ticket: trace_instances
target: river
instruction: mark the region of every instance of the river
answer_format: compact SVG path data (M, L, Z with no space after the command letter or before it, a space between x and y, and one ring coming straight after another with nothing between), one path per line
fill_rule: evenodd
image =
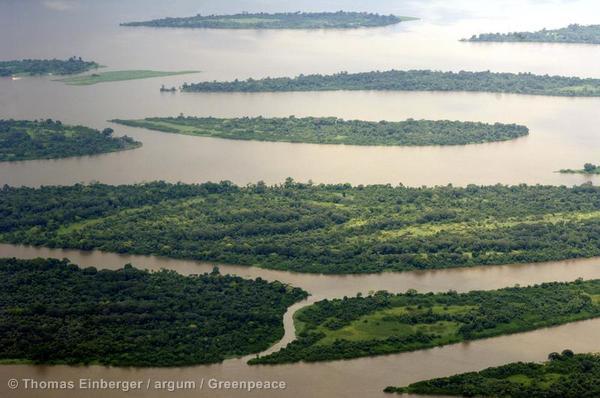
M598 179L554 173L560 168L575 168L598 159L600 98L562 98L473 93L340 92L235 94L159 93L158 88L192 81L306 74L396 69L483 70L600 77L600 46L548 44L467 44L457 40L481 32L553 28L573 23L596 23L600 4L591 0L550 2L506 0L483 2L474 0L378 1L368 11L422 17L419 21L382 28L347 31L226 31L132 28L119 27L117 22L166 16L252 11L321 10L365 10L362 0L227 0L180 0L167 2L156 0L26 0L0 1L0 59L80 56L107 65L109 69L202 70L200 74L78 87L68 86L45 77L16 80L0 79L0 118L49 118L101 128L108 126L107 119L173 115L218 116L336 116L348 119L401 120L408 118L451 119L526 124L531 130L530 136L509 142L455 147L369 147L251 142L174 135L116 126L115 131L143 141L144 147L133 151L78 158L0 164L0 184L33 186L98 181L115 184L155 180L194 182L228 180L241 184L262 180L275 184L290 176L300 181L403 184L410 185L524 183L577 184ZM600 319L519 334L403 354L312 364L248 367L245 358L228 360L218 365L163 369L48 366L0 366L0 397L79 397L82 391L8 390L5 380L27 378L68 381L83 378L162 380L285 380L286 392L238 392L204 389L182 390L173 394L183 397L211 396L382 397L382 388L517 361L543 361L549 352L570 348L578 352L599 351ZM397 292L412 288L423 291L490 289L548 281L600 277L600 258L574 261L417 272L351 276L307 275L222 264L222 272L291 283L313 293L307 301L293 306L285 316L286 336L273 350L293 339L291 313L311 301L384 289ZM211 264L152 257L0 245L0 256L70 258L74 263L115 269L128 262L148 269L169 268L185 274L209 271ZM166 391L144 389L140 391L85 391L91 397L164 397Z
M159 179L188 182L230 180L241 185L254 182L280 183L288 176L300 181L361 184L380 183L419 185L521 183L578 184L598 178L555 173L561 168L580 168L584 163L597 161L600 136L598 132L600 98L561 98L475 93L343 92L234 94L186 93L159 93L157 88L191 81L337 72L421 68L448 70L483 70L543 73L600 77L600 46L545 44L512 44L462 43L457 40L476 32L561 26L564 22L564 6L569 8L569 21L593 22L593 11L600 8L594 1L540 3L536 2L498 1L508 8L464 0L452 2L452 8L440 1L381 1L372 11L416 15L423 20L382 28L347 31L245 31L127 28L116 25L120 21L197 12L235 12L251 7L253 2L178 1L176 7L166 8L157 1L45 1L46 9L35 0L0 2L0 53L2 58L70 56L76 54L97 61L111 69L202 70L193 75L75 87L54 81L50 76L17 80L0 79L0 118L50 118L102 128L109 126L107 119L186 115L230 117L243 116L335 116L348 119L393 120L416 118L464 120L526 124L531 130L530 136L509 142L453 147L371 147L251 142L173 135L114 125L117 134L129 134L145 144L135 151L69 159L4 163L0 165L0 184L33 186L96 181L117 184ZM326 7L315 1L288 3L264 1L253 4L257 10L296 8L360 8L359 2L329 1ZM507 15L518 2L520 11L517 17Z
M336 397L359 396L364 397L383 396L382 388L388 385L403 385L423 379L476 370L513 361L540 361L545 359L548 353L568 348L581 352L600 351L600 319L596 319L508 336L499 337L408 353L333 362L268 366L248 366L244 363L251 357L227 360L221 364L169 369L135 369L94 366L84 367L52 366L2 366L0 372L6 378L32 378L44 380L76 380L83 378L114 380L196 380L215 378L222 380L281 380L287 382L286 397ZM292 315L299 308L320 299L348 296L383 289L393 292L403 292L412 287L422 292L456 290L462 292L478 289L483 290L553 281L571 281L578 278L591 279L600 278L600 258L543 263L478 267L428 271L343 276L302 274L231 265L220 265L221 272L252 278L261 277L268 280L279 280L305 289L312 294L308 300L290 307L284 318L285 337L267 352L279 349L294 338ZM124 255L101 252L42 248L19 245L0 244L0 257L34 258L39 257L68 258L79 265L115 269L127 263L153 270L164 268L187 274L210 272L214 264L147 256ZM223 397L238 396L230 391L204 390L179 390L176 395L184 397L208 396ZM146 397L163 396L164 391L139 391L100 393L95 396L123 397L135 396ZM240 396L283 396L280 391L250 393L237 391ZM64 397L65 391L44 392L44 397ZM30 397L32 392L19 389L14 397ZM0 393L8 391L2 382Z

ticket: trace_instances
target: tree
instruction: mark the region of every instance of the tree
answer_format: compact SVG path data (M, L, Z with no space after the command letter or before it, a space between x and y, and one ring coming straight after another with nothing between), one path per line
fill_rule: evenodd
M584 171L589 173L593 172L599 167L591 163L586 163L584 166Z

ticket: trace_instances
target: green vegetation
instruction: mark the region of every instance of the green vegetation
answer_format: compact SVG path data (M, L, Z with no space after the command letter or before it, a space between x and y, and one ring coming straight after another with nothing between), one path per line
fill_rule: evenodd
M179 75L186 74L198 73L198 71L185 71L169 72L145 70L125 70L121 71L112 71L80 76L75 76L58 80L70 85L91 85L99 83L132 80Z
M470 39L464 39L461 41L480 42L533 42L556 43L600 44L600 25L594 25L584 26L576 24L572 24L565 28L550 30L544 29L534 32L489 33L477 35L473 35Z
M232 15L215 15L203 16L199 14L191 17L171 18L166 18L147 21L122 23L121 26L137 26L183 28L239 29L330 29L334 28L341 29L367 27L375 27L391 25L406 21L417 19L415 18L390 15L382 15L363 12L351 12L337 11L339 12L304 13L300 12L290 13L244 13Z
M182 91L191 92L268 92L301 91L360 90L409 91L458 91L504 93L557 96L600 96L600 79L541 75L536 75L529 73L519 73L465 72L445 72L426 70L401 71L393 70L381 72L377 71L351 74L346 72L330 75L302 75L292 78L288 77L240 80L228 82L204 82L182 85Z
M145 254L257 266L275 269L319 273L364 273L432 269L491 264L526 263L596 256L600 255L600 188L587 184L571 188L560 186L486 186L414 188L379 185L353 187L349 184L327 185L299 184L290 179L283 184L270 187L263 183L239 187L228 182L193 185L157 182L137 185L111 186L100 184L60 187L24 188L4 187L0 192L0 241L4 242L138 254Z
M436 395L476 397L545 398L596 398L600 396L600 354L580 354L576 355L570 350L564 350L562 354L554 353L549 355L549 361L543 364L518 362L499 367L489 368L479 372L466 373L449 377L429 380L412 384L407 387L387 387L385 391L391 393L408 393L428 395Z
M85 364L94 363L117 366L178 366L219 362L227 357L244 355L264 350L283 336L284 332L282 319L287 307L307 296L306 292L275 282L269 283L261 279L248 280L232 276L221 276L216 268L211 274L183 276L171 271L149 272L136 269L129 265L117 271L99 270L92 267L81 269L65 260L41 259L32 260L0 259L0 287L3 293L0 298L0 358L6 363L28 362L50 364Z
M279 351L269 355L252 359L248 364L274 364L304 361L325 361L410 351L449 344L536 329L600 316L600 303L595 298L600 297L600 280L586 281L579 280L571 283L550 283L522 288L516 287L490 291L477 291L461 294L455 292L419 294L415 291L394 295L382 291L370 296L320 301L299 311L296 316L300 328L297 332L297 339Z
M559 171L560 173L571 174L600 174L600 166L590 163L586 163L583 169L579 170L565 169L563 169Z
M513 124L490 124L470 122L449 121L409 120L401 122L390 122L386 121L374 122L355 120L347 121L333 117L279 118L234 118L230 119L183 117L149 118L141 120L113 120L112 122L164 132L242 140L275 141L332 144L371 145L404 145L408 146L429 145L459 145L510 140L529 134L527 127Z
M84 61L80 58L73 57L66 60L50 59L52 60L40 60L32 59L5 61L0 61L0 77L17 76L22 76L45 75L49 74L58 75L65 75L82 73L90 70L99 68L100 64Z
M126 150L140 147L142 144L127 136L119 137L112 137L113 129L107 128L101 132L97 130L82 126L74 126L64 125L59 121L48 119L44 121L30 121L0 120L0 161L9 161L58 158L89 155Z

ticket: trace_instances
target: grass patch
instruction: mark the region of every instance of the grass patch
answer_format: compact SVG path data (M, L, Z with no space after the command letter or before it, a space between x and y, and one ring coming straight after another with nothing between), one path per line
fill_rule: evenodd
M199 73L199 71L184 71L170 72L146 70L124 70L120 71L114 71L95 73L87 75L75 76L62 79L58 79L55 81L60 81L70 85L91 85L101 83L121 81L144 79L188 74Z

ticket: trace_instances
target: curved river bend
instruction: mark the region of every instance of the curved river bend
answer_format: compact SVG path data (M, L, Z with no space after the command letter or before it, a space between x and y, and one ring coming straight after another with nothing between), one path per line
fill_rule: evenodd
M284 396L295 397L371 397L384 396L382 389L388 385L403 385L427 378L438 377L495 366L514 361L542 361L551 352L569 348L579 352L600 351L600 318L524 333L481 340L414 352L341 361L270 366L247 366L246 362L249 357L227 360L220 364L179 368L130 368L9 365L0 367L0 373L7 378L29 378L53 380L76 380L83 378L114 380L195 380L215 378L221 380L281 380L287 383L286 391L262 391L258 392L211 390L180 390L173 393L182 397ZM231 265L220 265L221 273L229 273L251 278L261 277L268 280L278 280L304 288L312 294L309 299L290 308L284 317L285 337L268 351L276 350L294 338L292 313L301 307L317 300L384 289L394 292L403 292L412 287L422 292L455 290L460 291L494 289L518 284L525 285L550 281L571 281L581 277L585 279L600 278L600 258L533 264L492 266L416 272L337 276L302 274ZM79 265L115 269L128 262L140 268L156 269L167 268L185 274L209 272L214 264L147 256L122 255L97 251L90 252L0 244L0 256L27 258L44 257L67 258ZM110 391L110 397L162 397L166 392L153 390L125 392ZM44 391L44 397L69 397L69 391ZM33 397L30 391L16 390L11 397ZM5 384L0 384L0 397L9 392ZM107 396L98 391L89 396Z
M348 119L395 120L427 118L526 124L531 130L530 136L509 142L459 147L361 147L234 141L166 134L117 126L114 130L145 142L141 149L90 157L0 164L0 184L33 186L98 181L115 184L157 180L192 182L230 180L241 185L251 182L281 183L288 175L299 181L404 184L409 185L522 183L575 184L600 179L553 173L560 168L579 168L583 163L598 160L600 113L600 98L561 98L473 93L340 92L233 94L159 94L158 87L200 80L229 80L238 78L395 69L484 70L600 77L600 46L528 44L459 43L458 39L480 32L533 30L558 27L572 22L596 24L600 6L596 0L542 2L538 0L455 1L431 0L414 1L380 0L372 11L422 17L420 21L382 28L347 31L230 31L120 28L116 22L148 19L167 14L233 13L249 7L267 11L282 11L281 1L243 1L174 0L166 7L162 0L94 1L0 1L0 53L2 59L81 56L108 65L110 69L203 70L199 75L111 83L84 87L68 86L45 77L16 80L0 79L0 118L50 118L104 129L109 119L185 115L229 117L246 116L336 116ZM284 380L289 387L284 391L236 392L209 389L172 392L179 397L383 397L382 388L517 361L543 361L549 352L570 348L576 351L600 351L600 319L519 334L403 354L322 363L248 367L245 358L228 360L218 365L162 369L48 366L0 366L0 397L36 397L77 398L84 395L80 390L8 390L7 379L75 380L86 378L113 380L253 380ZM490 289L548 281L600 277L600 258L550 263L356 276L306 275L235 266L221 266L222 272L286 282L312 292L309 301L292 306L285 317L286 336L273 350L293 339L292 312L311 301L385 289L396 293L411 288L423 291ZM128 262L142 268L170 268L182 273L207 272L213 265L164 258L0 245L0 256L70 258L75 264L117 268ZM296 0L297 9L335 11L349 7L363 8L365 3L352 0ZM168 392L144 389L140 391L85 391L86 397L164 397Z

